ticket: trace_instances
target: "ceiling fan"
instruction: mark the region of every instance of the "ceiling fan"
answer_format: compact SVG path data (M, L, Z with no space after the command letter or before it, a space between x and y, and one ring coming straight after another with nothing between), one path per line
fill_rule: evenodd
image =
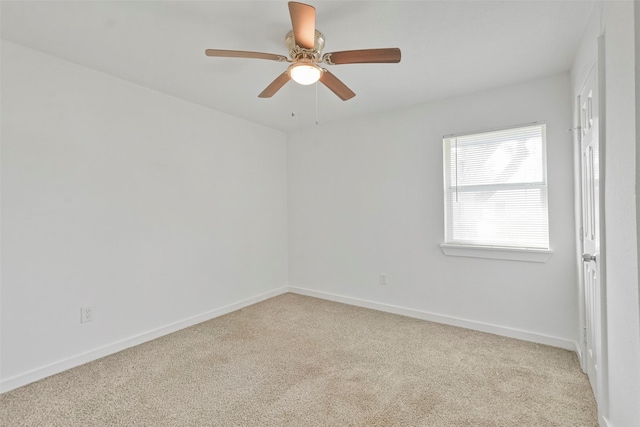
M334 75L326 69L316 65L323 63L329 65L364 63L398 63L401 59L401 52L399 48L387 48L341 51L322 54L325 42L324 35L315 28L315 7L297 2L289 2L288 4L293 30L288 32L285 38L285 44L289 51L290 59L282 55L258 52L230 50L206 49L205 54L212 57L230 57L272 60L291 63L287 70L280 75L259 94L259 98L270 98L291 79L300 84L307 85L320 81L344 101L354 97L355 93Z

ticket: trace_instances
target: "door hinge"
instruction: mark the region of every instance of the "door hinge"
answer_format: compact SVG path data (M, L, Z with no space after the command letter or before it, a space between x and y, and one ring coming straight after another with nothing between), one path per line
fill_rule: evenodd
M582 329L582 337L583 343L587 344L587 329L588 328L584 327Z
M579 231L580 235L580 241L583 242L584 240L584 227L581 226Z

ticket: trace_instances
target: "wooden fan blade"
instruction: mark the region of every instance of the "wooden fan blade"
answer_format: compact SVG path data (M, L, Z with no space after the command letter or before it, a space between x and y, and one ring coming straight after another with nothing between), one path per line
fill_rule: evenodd
M355 93L350 89L341 81L337 77L327 70L323 68L323 73L321 74L320 81L322 83L326 86L340 98L344 101L348 100L354 97Z
M379 49L371 49L343 51L327 53L323 55L323 62L330 65L361 63L398 63L401 59L401 52L399 48L383 48Z
M296 44L300 47L306 49L313 49L315 45L315 8L309 5L297 2L288 2L293 31Z
M270 84L257 96L260 98L269 98L271 97L290 80L289 73L285 72L280 75Z
M258 59L273 60L281 62L285 62L289 60L286 56L274 54L257 52L230 50L206 49L205 54L212 57L226 57L247 58Z

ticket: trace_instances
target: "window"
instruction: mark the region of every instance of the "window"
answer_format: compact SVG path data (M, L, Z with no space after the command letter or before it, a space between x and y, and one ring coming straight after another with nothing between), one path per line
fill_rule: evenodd
M542 124L534 124L501 130L471 134L447 136L443 139L445 223L445 243L442 249L454 247L475 247L494 248L498 250L533 251L549 251L546 163L546 126Z

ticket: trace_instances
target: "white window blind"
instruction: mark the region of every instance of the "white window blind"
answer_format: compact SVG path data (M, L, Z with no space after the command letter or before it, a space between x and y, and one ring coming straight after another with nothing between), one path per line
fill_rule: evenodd
M549 249L548 214L546 167L546 127L543 123L515 128L472 134L445 137L443 141L444 151L445 243L451 244L513 248Z

